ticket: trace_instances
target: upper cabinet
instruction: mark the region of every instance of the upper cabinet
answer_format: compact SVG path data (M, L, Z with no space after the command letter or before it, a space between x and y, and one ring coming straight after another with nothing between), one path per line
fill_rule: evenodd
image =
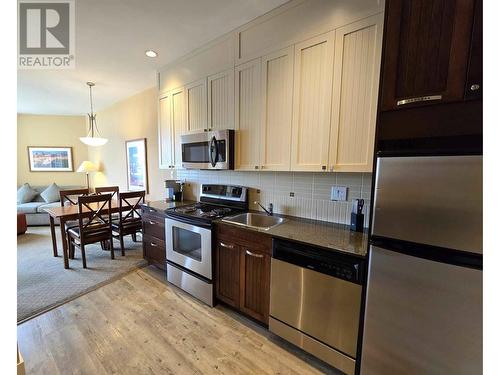
M242 170L255 170L260 169L260 132L262 95L261 86L261 59L259 58L236 67L235 72L235 126L236 132L235 136L236 140L235 155L236 160L235 169Z
M182 158L181 135L186 132L185 112L184 95L184 88L177 88L171 92L172 103L171 107L172 115L171 114L172 120L171 119L172 129L172 163L175 168L182 168Z
M186 131L189 132L203 131L207 129L207 78L200 79L185 86L185 101Z
M330 147L330 167L333 171L370 172L372 167L377 106L383 25L383 15L379 14L341 28L337 29L335 33L335 52L333 90Z
M384 65L382 76L381 110L384 111L438 103L460 101L464 99L471 34L474 14L474 0L387 0L386 17L387 22L386 29Z
M294 69L293 108L291 154L291 169L298 171L327 171L330 131L330 116L332 84L334 42L334 32L330 32L295 45Z
M158 125L159 147L159 165L160 169L165 169L172 168L173 164L172 153L172 127L171 108L172 104L170 92L166 93L160 94L159 103Z
M228 70L208 77L207 81L208 89L208 130L234 129L234 69Z
M292 106L293 74L293 46L275 52L262 57L262 117L260 137L260 143L261 149L260 153L261 169L265 170L284 171L290 170L290 157Z

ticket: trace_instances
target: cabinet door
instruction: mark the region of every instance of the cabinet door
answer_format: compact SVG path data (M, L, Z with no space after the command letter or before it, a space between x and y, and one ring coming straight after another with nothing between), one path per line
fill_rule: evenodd
M186 130L190 132L202 131L207 129L207 89L206 78L200 80L187 85L186 84L185 91L186 121L187 125Z
M372 170L379 78L383 25L383 16L379 14L335 30L335 50L332 107L332 124L330 142L330 166L335 171L358 172L368 172Z
M482 97L482 82L483 74L482 70L483 62L482 58L483 54L482 32L483 26L482 14L483 14L482 0L476 0L475 3L474 17L472 33L470 47L468 67L467 78L465 90L465 99L478 99Z
M172 167L172 109L172 105L171 92L160 94L159 105L159 122L158 126L159 148L159 169L167 169Z
M240 310L256 319L257 319L268 325L269 311L270 281L270 256L262 252L254 250L250 248L242 247L240 259L241 264L240 285Z
M388 0L386 6L386 20L385 45L381 105L383 111L436 103L464 100L464 89L474 4L474 0Z
M262 75L263 101L261 141L261 169L267 170L286 171L290 171L290 155L291 131L293 75L293 46L270 54L262 58Z
M181 135L186 132L185 112L184 103L184 88L179 88L171 91L172 103L172 154L173 156L172 163L174 167L179 169L182 168L182 158Z
M236 162L235 169L240 170L254 170L260 168L260 134L261 110L261 100L262 96L261 87L261 60L257 59L236 67L235 82L235 117L236 139Z
M208 130L234 129L234 70L231 69L215 75L209 76L207 80L208 88Z
M291 158L291 169L299 171L323 171L327 169L328 160L330 129L330 119L333 65L333 53L334 33L330 32L295 45L294 78L292 135Z
M220 300L238 309L240 301L240 247L231 242L223 240L218 240L217 244L216 279L216 297Z

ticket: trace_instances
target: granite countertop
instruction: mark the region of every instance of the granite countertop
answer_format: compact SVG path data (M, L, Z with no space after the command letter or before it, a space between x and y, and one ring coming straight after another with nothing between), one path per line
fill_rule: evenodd
M318 246L340 252L362 257L366 257L368 244L368 231L360 232L351 231L348 225L327 222L282 215L275 215L286 219L283 223L266 231L261 229L253 228L248 228L240 225L223 222L220 223L227 225L233 225L237 227L269 234L273 237L291 240L299 242Z
M160 201L147 201L143 204L141 204L141 206L145 206L151 209L159 212L163 212L168 209L196 203L195 201L186 200L180 201L170 201L162 200Z

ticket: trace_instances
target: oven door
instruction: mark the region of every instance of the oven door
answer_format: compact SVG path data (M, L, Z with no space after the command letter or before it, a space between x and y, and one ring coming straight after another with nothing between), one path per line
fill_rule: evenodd
M189 134L181 135L182 151L182 167L190 169L232 169L233 165L233 152L234 130L223 130L217 131Z
M168 218L165 219L166 241L166 256L167 260L172 262L207 279L212 280L212 274L211 230L187 223L182 222L178 220Z

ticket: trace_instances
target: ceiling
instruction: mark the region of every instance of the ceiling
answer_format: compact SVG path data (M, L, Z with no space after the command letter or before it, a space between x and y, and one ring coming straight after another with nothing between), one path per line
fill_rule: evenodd
M89 112L89 102L87 81L94 81L96 85L93 90L95 109L99 110L156 84L156 70L193 50L288 1L285 0L102 0L76 0L76 51L75 56L76 68L65 70L18 70L18 113L72 115L81 115ZM158 52L158 57L153 59L146 57L144 53L148 48Z

